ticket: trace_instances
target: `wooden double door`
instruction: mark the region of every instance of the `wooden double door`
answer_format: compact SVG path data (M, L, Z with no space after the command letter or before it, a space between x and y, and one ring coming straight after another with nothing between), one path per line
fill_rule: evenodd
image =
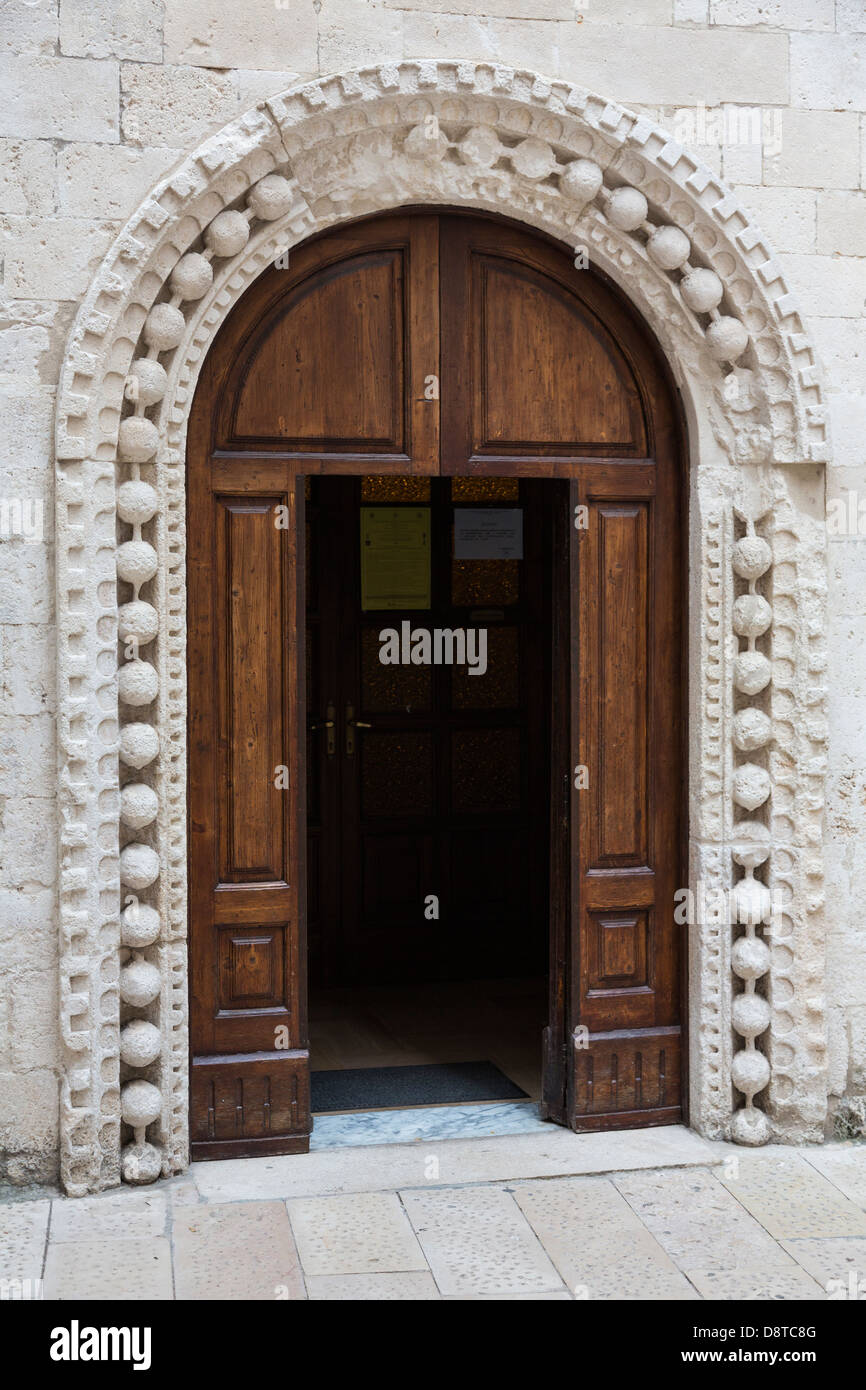
M683 463L676 401L657 351L631 310L596 272L575 268L565 250L496 218L415 212L367 220L310 241L258 279L230 315L205 363L191 412L188 447L189 899L191 982L191 1138L193 1158L305 1151L310 1135L307 978L347 982L485 975L496 951L529 964L546 955L550 980L548 1024L543 1035L543 1115L576 1128L597 1129L676 1122L684 1109L681 991L684 945L674 921L675 891L683 882L684 770L682 649ZM359 575L363 511L414 509L431 534L429 602L377 611ZM405 621L430 628L485 627L510 693L496 693L492 676L380 660L380 633ZM518 601L477 582L497 559L458 559L453 546L457 513L466 506L519 511L525 540ZM439 921L423 915L430 896L439 898Z

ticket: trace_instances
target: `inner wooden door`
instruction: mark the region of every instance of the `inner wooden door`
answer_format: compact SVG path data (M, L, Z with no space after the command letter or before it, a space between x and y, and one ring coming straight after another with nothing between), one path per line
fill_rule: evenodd
M310 982L323 987L537 976L547 972L549 720L550 484L531 479L454 479L368 475L361 478L326 476L307 479L307 785L308 789L307 926ZM379 519L416 521L428 533L430 596L424 607L365 605L361 579L362 523ZM479 560L454 558L454 520L480 514L491 519L519 517L523 534L519 557ZM413 633L483 634L483 663L473 647L474 663L381 662L391 632L408 644Z
M544 899L550 924L550 1008L544 1043L544 1114L579 1129L666 1123L682 1117L681 946L673 919L675 887L682 882L683 744L681 692L682 472L677 410L659 354L630 310L597 274L575 268L563 250L494 218L424 213L373 219L310 241L256 281L227 321L205 364L191 415L188 455L191 1051L192 1157L301 1151L309 1140L308 947L316 948L315 967L350 980L381 979L389 961L447 972L459 944L444 931L412 947L406 913L429 869L463 912L460 943L483 961L493 924L470 909L483 878L481 843L527 887L502 912L502 926L521 945L521 923ZM430 520L441 536L460 489L487 478L512 480L524 505L539 488L551 489L534 583L541 604L545 558L551 575L549 612L529 617L531 659L550 672L504 713L461 706L450 672L401 707L375 708L372 625L360 608L354 556L358 507L378 477L429 490ZM472 808L471 756L460 811L449 761L456 747L496 750L492 735L516 743L519 790L501 806ZM414 747L427 823L383 774L389 734ZM345 850L325 872L310 852L312 885L306 882L307 799L312 839L338 816ZM550 867L539 866L529 817L541 786L548 790ZM309 910L338 916L343 937L334 962L308 929ZM322 557L306 541L324 507L343 539ZM460 813L475 818L477 864L452 853ZM454 594L443 597L450 558L442 541L436 617L454 622ZM396 892L370 896L380 858Z

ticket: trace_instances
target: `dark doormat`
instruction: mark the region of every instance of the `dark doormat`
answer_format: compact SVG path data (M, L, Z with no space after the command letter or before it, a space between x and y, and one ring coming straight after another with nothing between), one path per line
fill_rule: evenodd
M313 1113L511 1100L527 1098L527 1093L508 1078L499 1068L489 1061L316 1071L311 1073L311 1108Z

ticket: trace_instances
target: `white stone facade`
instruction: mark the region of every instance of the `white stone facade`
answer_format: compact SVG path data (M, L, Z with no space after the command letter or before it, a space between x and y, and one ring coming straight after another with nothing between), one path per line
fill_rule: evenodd
M690 435L690 879L736 890L758 946L731 951L730 932L704 921L690 933L692 1123L705 1133L814 1142L866 1092L866 945L857 907L864 871L866 712L866 483L861 339L866 288L866 187L860 138L866 104L866 16L858 3L591 2L583 13L564 0L459 0L460 15L428 1L376 4L347 0L189 4L10 1L2 10L4 311L0 334L7 439L0 548L3 698L0 773L0 1149L13 1182L56 1176L77 1194L120 1180L121 1104L143 1143L127 1159L127 1177L175 1171L186 1163L185 765L183 459L186 414L202 358L231 305L273 256L316 230L376 210L426 202L499 210L579 246L622 285L659 337L685 399ZM119 920L121 881L155 911L131 978ZM140 634L151 677L117 649L118 577L132 576L142 606L119 621ZM227 210L243 213L248 234L234 239L214 219ZM154 1025L121 1037L121 993L136 1017ZM147 496L116 492L138 476L156 490ZM135 705L139 681L158 683L154 701ZM427 139L427 116L437 116L440 138ZM739 829L759 819L770 834Z

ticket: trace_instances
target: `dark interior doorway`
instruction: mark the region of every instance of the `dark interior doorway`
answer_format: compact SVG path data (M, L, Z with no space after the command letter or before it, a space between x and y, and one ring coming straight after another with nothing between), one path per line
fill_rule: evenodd
M485 1085L464 1064L490 1062L532 1100L540 1096L543 1030L547 1016L549 918L551 505L557 482L513 478L311 477L306 482L307 605L307 905L313 1105L347 1109L468 1099ZM383 1090L368 1068L412 1068ZM334 1086L337 1071L354 1072L349 1089ZM452 1066L448 1078L430 1068Z

